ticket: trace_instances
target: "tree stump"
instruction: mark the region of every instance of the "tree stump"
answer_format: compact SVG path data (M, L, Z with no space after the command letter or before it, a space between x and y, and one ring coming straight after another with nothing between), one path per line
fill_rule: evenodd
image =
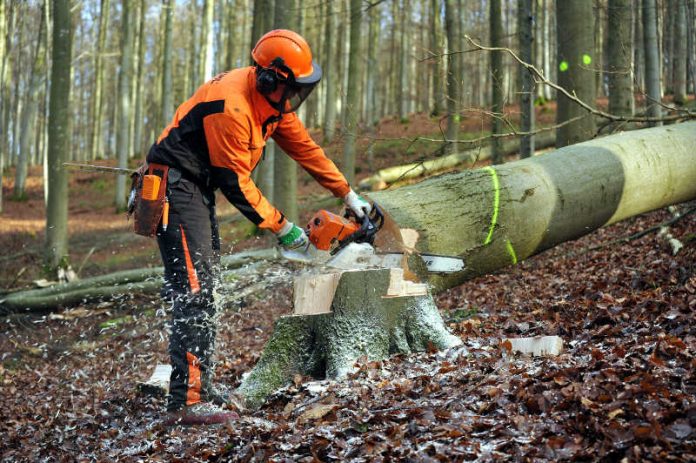
M445 349L461 344L461 340L448 332L427 286L404 279L402 268L386 269L366 269L300 277L295 284L295 314L279 318L257 364L243 379L237 391L249 408L258 408L272 392L291 382L296 374L307 375L320 379L339 379L345 377L353 368L355 361L364 355L370 360L384 359L394 354L426 351L430 348Z

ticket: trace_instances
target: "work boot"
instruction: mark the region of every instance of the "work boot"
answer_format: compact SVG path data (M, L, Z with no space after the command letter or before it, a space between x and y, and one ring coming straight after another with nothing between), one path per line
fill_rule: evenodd
M165 425L170 426L181 425L185 426L208 425L213 425L224 424L239 419L239 415L235 412L223 409L209 402L200 402L193 405L184 407L181 410L170 412L168 417L165 421Z

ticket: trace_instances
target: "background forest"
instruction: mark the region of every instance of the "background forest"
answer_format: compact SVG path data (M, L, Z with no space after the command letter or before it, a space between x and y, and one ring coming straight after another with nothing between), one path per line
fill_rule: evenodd
M535 133L535 118L548 128L554 121L542 116L555 110L556 88L542 81L558 83L585 103L585 108L561 94L555 122L559 125L557 147L593 137L600 131L653 117L652 125L665 114L669 121L689 116L684 112L669 112L670 107L685 104L695 88L694 0L589 0L566 2L543 0L504 1L422 0L367 1L355 0L212 0L196 1L112 0L88 1L6 0L0 6L0 41L2 96L0 103L0 166L4 185L13 184L1 201L24 199L28 166L44 165L44 189L49 211L46 262L55 268L68 254L65 234L67 215L64 161L113 161L123 168L140 160L180 104L205 80L229 68L250 65L250 49L262 32L281 27L297 30L307 38L325 72L324 80L301 110L302 118L323 144L338 143L330 152L351 181L381 167L374 151L389 138L402 154L418 152L417 161L462 149L460 142L474 139L479 146L488 134ZM280 155L274 164L272 148L256 179L272 200L277 189L275 202L290 218L297 218L297 170ZM415 124L427 130L404 130L403 136L381 136L377 130L381 121L393 120L404 124L423 116L432 124ZM537 73L523 67L510 53L483 51L481 46L505 47L515 51L520 59L534 65ZM126 177L117 179L114 202L118 209L124 209ZM493 138L493 162L502 162L501 138ZM532 136L522 137L523 157L534 147ZM356 139L360 148L356 165ZM591 107L598 117L588 116Z

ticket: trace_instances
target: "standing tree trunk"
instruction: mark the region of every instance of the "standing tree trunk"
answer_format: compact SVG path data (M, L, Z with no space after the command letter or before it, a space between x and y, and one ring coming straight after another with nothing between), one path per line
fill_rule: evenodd
M102 145L101 140L102 136L101 129L102 111L103 107L102 100L102 94L104 67L103 54L105 49L106 37L109 16L110 0L101 0L99 28L96 51L94 58L94 82L93 84L94 92L92 96L92 121L90 151L90 159L94 160L101 155L101 149Z
M443 54L444 50L442 29L441 22L441 0L431 0L431 5L430 24L431 28L430 35L431 40L430 47L430 52L433 56L431 62L432 84L432 100L433 104L431 112L432 116L437 117L441 115L443 111L443 100L444 102L442 83Z
M346 102L346 123L344 131L344 138L345 142L344 147L342 171L350 184L353 184L355 179L355 155L358 126L360 94L359 93L359 81L361 74L360 70L361 52L361 27L362 23L361 0L351 0L350 5L350 50L348 71L348 82Z
M596 94L595 84L596 80L592 70L594 43L593 35L594 31L594 17L592 0L575 0L566 2L556 2L558 53L558 68L559 72L558 83L568 91L576 94L578 98L594 107ZM557 108L557 123L561 124L575 118L583 117L577 121L568 123L557 130L557 148L586 140L594 136L596 130L595 121L591 114L563 95L559 93Z
M325 39L327 53L325 57L325 65L323 69L325 74L325 105L323 131L324 141L325 145L332 142L335 133L336 117L337 79L337 58L336 54L337 30L338 25L337 16L337 12L335 8L334 2L326 2L327 23Z
M3 210L3 196L2 191L4 167L8 136L6 127L9 120L9 78L8 80L11 57L9 52L10 48L8 45L11 35L12 8L7 9L6 2L0 2L0 214Z
M504 77L503 60L503 52L494 51L490 53L490 71L491 93L491 113L493 114L492 127L492 135L503 133L504 101L503 79ZM503 47L502 38L503 34L502 17L501 0L489 0L489 25L490 41L491 47ZM494 137L492 140L492 163L501 165L504 161L501 148L501 139Z
M686 101L687 93L687 26L686 28L687 15L686 0L675 0L675 4L676 10L672 19L675 27L674 33L675 39L672 58L673 58L673 73L672 77L674 97L674 102L679 105L683 105Z
M297 164L288 156L284 154L276 144L275 150L274 163L274 185L275 193L274 202L276 207L283 212L287 219L293 222L297 222L299 218L297 198ZM297 0L278 0L275 5L275 14L274 27L277 29L281 28L293 30L297 29Z
M162 7L164 9L165 19L164 42L162 58L162 70L161 99L162 103L160 124L162 128L166 127L172 120L174 110L172 80L172 52L173 30L172 20L175 4L175 0L163 0Z
M616 115L632 116L634 112L631 28L632 30L632 0L609 0L608 7L608 28L610 32L608 38L609 112Z
M142 86L144 73L146 42L145 30L146 28L145 15L147 7L147 0L141 0L138 26L139 34L137 42L138 44L137 48L138 52L137 59L137 71L134 75L134 106L133 131L131 155L135 157L142 158L140 151L143 146L142 139L143 127L144 123L143 118L143 93Z
M214 9L214 0L205 0L202 22L201 37L200 42L201 46L199 60L199 77L200 81L197 85L210 79L213 75L213 64L214 60L213 53L213 31Z
M662 113L660 105L661 103L661 87L660 76L659 53L657 35L657 21L656 0L642 0L642 19L644 46L645 68L646 102L646 116L660 119ZM663 122L653 122L648 125L655 126L661 126Z
M133 41L134 37L132 14L134 0L123 0L122 9L122 38L120 66L118 77L118 125L116 141L116 148L118 159L118 167L127 168L131 145L130 141L131 99L130 87L133 58ZM125 211L126 203L126 185L127 177L121 175L116 178L115 206L117 211Z
M520 127L523 132L534 132L535 122L534 102L535 88L534 76L527 69L518 65L520 101ZM520 58L527 63L533 63L534 37L534 18L532 6L532 0L520 0L518 4L518 35L520 54ZM533 156L535 149L535 139L534 135L525 135L521 137L520 148L520 157L525 158Z
M459 91L459 81L461 74L461 69L458 63L461 63L460 54L455 54L455 52L461 52L458 48L459 22L456 0L445 0L445 25L446 29L448 58L447 67L447 121L446 136L447 140L446 149L447 154L456 152L458 148L456 144L458 138L460 117L458 107L460 98Z
M399 118L401 122L408 122L409 104L411 97L411 87L415 84L409 80L409 51L410 37L412 33L410 25L410 0L401 0L400 18L401 28L400 26L399 51L398 68L397 75L399 92L398 111ZM351 59L353 55L351 48Z
M16 170L14 190L14 198L20 200L25 199L26 195L25 190L25 186L30 156L31 147L35 131L33 127L35 123L38 106L36 99L41 88L44 75L44 58L43 47L45 46L46 34L45 11L47 6L44 0L41 7L41 16L36 44L34 54L29 85L26 96L26 101L25 108L22 114L19 148Z
M69 0L53 0L53 31L52 44L53 56L51 70L48 163L48 197L46 217L46 245L44 259L46 267L51 270L67 267L68 251L68 178L63 163L69 159L70 145L70 122L71 118L70 101L72 46L72 20Z

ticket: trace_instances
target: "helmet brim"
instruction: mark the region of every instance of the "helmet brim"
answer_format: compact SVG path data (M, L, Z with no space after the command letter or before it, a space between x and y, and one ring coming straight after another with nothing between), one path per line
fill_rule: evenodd
M295 78L295 83L298 85L313 85L319 82L323 76L323 72L321 67L312 59L312 67L313 69L311 74L303 77Z

